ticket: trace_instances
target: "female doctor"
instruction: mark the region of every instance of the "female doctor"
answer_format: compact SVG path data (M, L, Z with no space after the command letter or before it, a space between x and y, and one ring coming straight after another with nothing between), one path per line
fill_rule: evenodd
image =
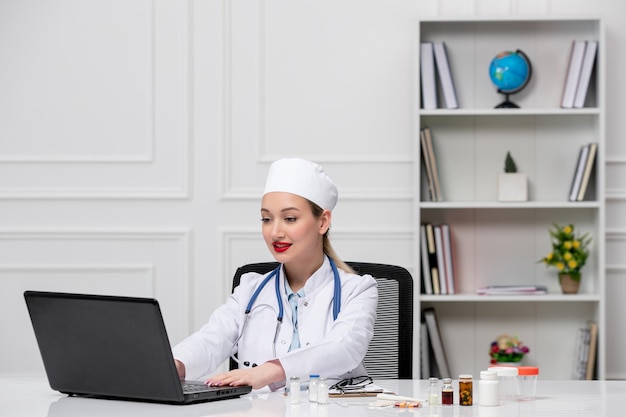
M207 324L172 349L180 379L198 379L213 372L230 356L237 354L238 369L210 376L205 382L210 385L221 386L251 385L255 390L267 386L274 391L284 385L286 379L295 376L306 381L312 373L336 380L367 375L362 362L372 338L378 298L376 282L370 275L359 276L337 257L328 239L332 215L338 196L337 186L320 165L303 159L289 158L276 161L270 167L261 206L262 233L268 249L280 265L276 270L264 275L253 273L243 274L240 284L224 305L215 310Z

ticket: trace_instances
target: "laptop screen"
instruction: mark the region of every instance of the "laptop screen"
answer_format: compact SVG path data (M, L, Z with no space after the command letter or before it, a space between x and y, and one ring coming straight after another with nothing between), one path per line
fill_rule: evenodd
M231 387L207 387L200 392L184 395L174 363L168 338L158 302L154 299L95 295L26 291L24 295L37 341L51 388L66 394L87 395L175 403L216 400L237 397L251 391L251 386Z

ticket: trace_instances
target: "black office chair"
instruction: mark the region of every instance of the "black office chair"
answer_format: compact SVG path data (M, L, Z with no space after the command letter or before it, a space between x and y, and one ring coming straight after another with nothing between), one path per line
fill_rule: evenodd
M377 280L379 297L377 309L377 318L374 328L374 335L364 359L364 364L370 376L375 379L412 379L413 347L413 280L411 274L404 268L399 266L364 262L351 262L347 262L359 275L370 274ZM237 269L233 281L233 290L238 286L242 275L248 272L266 273L277 267L277 262L247 264ZM238 365L231 359L230 368L235 369Z

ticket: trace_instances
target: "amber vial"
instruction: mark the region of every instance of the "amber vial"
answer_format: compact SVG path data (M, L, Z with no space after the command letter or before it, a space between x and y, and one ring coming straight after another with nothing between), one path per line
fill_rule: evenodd
M443 381L442 391L441 396L441 404L444 405L453 405L453 395L454 391L452 385L452 379L448 378L444 378Z
M459 404L462 406L473 406L473 384L472 375L463 374L459 376Z

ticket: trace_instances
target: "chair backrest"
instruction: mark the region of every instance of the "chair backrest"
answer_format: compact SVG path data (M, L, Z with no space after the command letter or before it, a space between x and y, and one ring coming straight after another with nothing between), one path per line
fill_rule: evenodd
M413 280L411 274L403 267L384 264L348 261L347 263L360 275L370 274L377 280L379 296L379 300L377 308L377 318L374 328L374 335L364 359L364 363L369 375L375 379L412 379L413 349ZM277 267L278 263L274 262L248 264L238 268L233 279L233 290L238 286L242 275L248 272L266 273ZM231 359L231 369L236 368L237 364Z

